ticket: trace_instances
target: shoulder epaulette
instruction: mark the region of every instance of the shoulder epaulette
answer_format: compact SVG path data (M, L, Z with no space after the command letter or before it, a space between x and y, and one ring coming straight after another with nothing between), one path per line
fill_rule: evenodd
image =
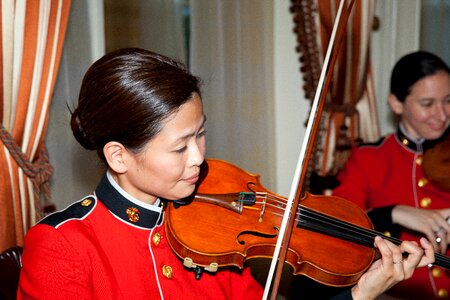
M96 198L92 197L93 196L89 196L79 201L74 203L65 209L51 214L42 219L38 224L44 224L56 227L62 223L69 220L74 219L81 219L87 215L95 206L96 202Z
M361 148L362 147L376 147L381 145L385 139L387 137L381 137L380 139L374 142L372 142L360 143L357 147Z

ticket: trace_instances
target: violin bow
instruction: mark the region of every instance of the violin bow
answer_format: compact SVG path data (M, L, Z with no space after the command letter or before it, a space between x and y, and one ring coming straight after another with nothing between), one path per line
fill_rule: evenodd
M290 239L295 220L295 211L299 204L302 192L300 188L304 184L306 173L306 164L310 157L314 142L314 138L317 134L323 109L333 73L333 68L336 61L343 38L345 34L348 20L355 0L341 0L334 24L320 76L310 113L292 184L286 207L281 224L277 241L271 263L263 295L263 300L267 299L273 280L273 285L270 299L275 300L277 295L282 274L283 268L283 263L286 258ZM344 15L343 24L339 25L342 12ZM337 48L333 49L334 41L337 40ZM273 279L276 267L275 279Z

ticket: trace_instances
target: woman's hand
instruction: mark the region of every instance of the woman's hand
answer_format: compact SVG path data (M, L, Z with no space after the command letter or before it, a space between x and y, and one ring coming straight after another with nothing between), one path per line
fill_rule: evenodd
M432 245L425 238L421 238L420 242L423 249L416 244L418 243L411 241L404 241L399 247L392 243L377 236L375 239L375 245L380 252L381 258L375 261L352 289L352 296L354 300L361 299L369 300L374 299L399 282L409 278L413 275L415 268L425 266L434 262L434 251Z
M392 209L392 222L400 225L411 230L423 233L433 245L435 251L443 254L446 253L448 245L450 242L450 225L447 220L450 220L450 208L437 210L429 210L411 207L412 206L398 205Z

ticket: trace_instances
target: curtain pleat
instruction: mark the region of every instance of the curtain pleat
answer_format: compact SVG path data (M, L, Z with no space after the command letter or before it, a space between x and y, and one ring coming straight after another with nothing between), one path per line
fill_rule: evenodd
M43 214L43 205L49 204L49 194L46 186L52 171L44 143L44 139L52 93L56 79L70 8L70 0L42 0L38 1L12 0L1 0L1 49L2 57L1 64L2 86L1 117L0 178L1 191L0 196L0 250L22 244L25 233Z
M346 161L352 145L362 140L367 141L373 141L379 137L379 128L373 86L373 81L370 71L370 38L375 5L375 0L355 1L347 24L347 28L334 69L327 100L317 141L315 154L310 165L310 172L318 172L321 176L330 175L335 175ZM340 0L292 0L292 9L296 26L295 30L298 37L298 51L301 55L300 61L302 65L301 70L309 81L305 85L305 95L313 100L320 72L316 71L321 68L327 49ZM313 54L308 52L306 48L313 48L318 50ZM351 1L344 0L347 6Z

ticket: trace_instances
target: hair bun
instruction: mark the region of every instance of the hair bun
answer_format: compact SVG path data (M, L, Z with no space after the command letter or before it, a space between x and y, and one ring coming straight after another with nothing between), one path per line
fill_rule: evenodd
M72 113L71 120L71 128L74 136L77 141L86 149L91 150L95 150L95 148L89 140L87 135L83 128L83 127L79 118L77 109Z

